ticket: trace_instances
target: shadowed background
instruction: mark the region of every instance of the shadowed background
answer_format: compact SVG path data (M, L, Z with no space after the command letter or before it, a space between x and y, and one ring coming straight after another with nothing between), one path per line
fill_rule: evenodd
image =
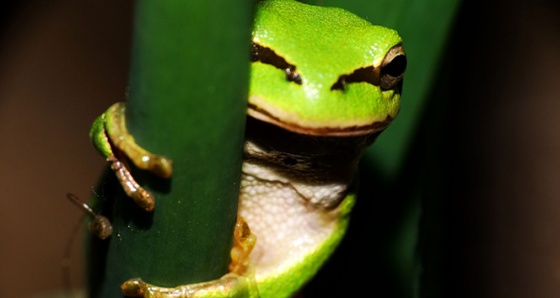
M445 125L430 133L441 133L441 142L434 143L434 151L439 152L445 175L445 200L435 208L441 217L442 284L451 286L442 290L444 297L554 297L560 290L560 191L557 186L560 181L560 142L558 116L560 109L560 8L554 1L537 0L530 3L493 0L482 3L470 0L461 8L446 57L442 57L445 88L437 95L445 98L443 106L436 107ZM2 16L0 62L0 155L4 159L0 168L1 211L0 218L0 297L31 297L64 289L62 260L74 227L83 213L65 199L65 193L71 191L86 200L105 163L91 145L87 135L92 120L112 103L123 99L127 81L128 59L133 1L107 1L81 2L58 0L47 1L7 1ZM83 286L82 245L79 236L73 245L71 275L75 287ZM406 105L406 86L402 105Z

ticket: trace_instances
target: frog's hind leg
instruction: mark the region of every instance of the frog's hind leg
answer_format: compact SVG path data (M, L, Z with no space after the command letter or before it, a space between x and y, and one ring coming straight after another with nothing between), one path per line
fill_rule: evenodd
M206 282L185 285L169 288L156 286L145 282L139 278L135 278L125 281L121 286L121 290L124 295L130 297L159 298L186 298L233 297L260 297L258 288L250 265L249 256L256 242L256 238L243 218L238 217L234 233L234 245L231 251L231 262L229 268L229 273L218 279Z

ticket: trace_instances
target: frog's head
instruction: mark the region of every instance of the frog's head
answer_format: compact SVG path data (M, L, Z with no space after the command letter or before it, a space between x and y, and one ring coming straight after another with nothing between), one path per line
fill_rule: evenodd
M406 66L406 59L399 35L393 30L372 24L350 13L337 8L313 7L300 3L284 6L283 1L263 1L256 17L253 38L250 96L248 114L252 117L296 133L325 136L353 136L373 134L382 131L398 115L403 77Z

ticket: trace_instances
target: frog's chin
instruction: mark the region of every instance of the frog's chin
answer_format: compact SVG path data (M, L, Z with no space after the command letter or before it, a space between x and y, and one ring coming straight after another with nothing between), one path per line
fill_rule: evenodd
M249 116L256 119L284 129L296 133L308 135L321 136L345 137L346 136L362 136L374 134L383 131L392 122L393 118L388 115L383 121L375 121L369 124L361 125L337 126L322 125L310 126L312 125L307 126L301 125L287 119L282 119L271 114L253 105L249 104L248 111Z

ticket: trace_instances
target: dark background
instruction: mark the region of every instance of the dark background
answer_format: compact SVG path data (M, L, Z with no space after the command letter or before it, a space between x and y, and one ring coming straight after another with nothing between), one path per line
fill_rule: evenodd
M439 280L441 297L555 297L560 290L560 127L560 4L555 0L513 1L500 0L480 1L466 0L460 9L446 56L442 58L442 77L421 127L426 127L416 145L435 161L429 163L442 173L441 185L426 183L425 194L438 193L441 199L430 201L425 216L438 219L424 221L432 224L434 234L424 255L438 254L436 265L428 268ZM0 297L31 297L64 289L63 260L67 243L82 213L65 199L65 194L70 191L87 199L105 163L91 145L87 134L92 120L114 101L123 100L127 79L133 1L51 1L5 1L2 5L0 64L0 178L1 201L0 218ZM74 287L83 286L82 244L79 237L73 244L71 273Z
M560 1L498 1L466 1L457 19L457 29L451 38L451 48L443 66L444 83L449 82L447 102L444 106L443 136L437 149L443 169L445 188L442 206L444 234L443 243L447 250L442 279L449 282L445 297L556 297L560 289L560 98Z
M91 122L113 102L123 100L127 77L133 1L8 1L5 5L12 9L3 9L2 37L0 55L0 156L4 157L0 167L1 212L0 223L0 297L33 297L63 289L64 285L62 261L73 230L83 213L66 199L66 192L72 192L87 201L105 163L89 142L88 133ZM82 240L79 235L73 245L71 271L74 287L83 286Z

